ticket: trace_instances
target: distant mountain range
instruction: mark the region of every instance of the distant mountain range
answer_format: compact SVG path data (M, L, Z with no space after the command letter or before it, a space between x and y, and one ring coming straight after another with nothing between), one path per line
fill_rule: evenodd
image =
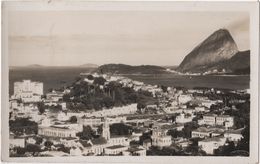
M99 66L95 64L89 63L85 63L87 64L80 65L80 67L91 68L98 68Z
M24 67L32 67L36 68L41 67L45 67L45 66L37 64L31 64L33 65L28 65Z
M122 64L106 64L99 67L98 66L97 72L100 73L104 73L121 74L156 74L167 73L166 68L158 66L150 65L146 65L134 66Z
M98 65L94 64L89 63L85 64L77 66L47 66L43 65L35 64L24 66L10 66L10 68L40 68L55 67L73 67L88 68L98 68Z
M187 73L209 73L207 74L216 73L239 74L250 74L250 51L239 52L236 44L234 40L228 30L224 29L220 29L211 35L191 51L184 59L176 70L180 72Z

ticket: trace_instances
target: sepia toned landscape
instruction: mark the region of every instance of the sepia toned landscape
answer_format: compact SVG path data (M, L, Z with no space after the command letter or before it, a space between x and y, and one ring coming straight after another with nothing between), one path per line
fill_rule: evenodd
M250 157L250 103L251 99L250 72L249 15L245 12L196 12L112 11L83 11L79 12L71 11L9 11L9 52L9 157L68 157L99 156L231 156ZM31 20L21 24L20 20ZM193 27L189 24L197 22Z

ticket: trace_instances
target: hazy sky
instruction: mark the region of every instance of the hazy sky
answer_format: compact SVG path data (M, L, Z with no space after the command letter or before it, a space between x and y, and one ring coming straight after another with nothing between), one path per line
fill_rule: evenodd
M225 28L229 30L238 46L239 50L245 50L249 49L249 14L241 12L181 12L159 11L10 11L8 20L9 32L9 61L11 66L36 64L47 65L79 65L87 63L92 63L100 65L107 63L121 63L135 65L147 64L154 65L178 65L187 54L198 44L215 31L221 28Z

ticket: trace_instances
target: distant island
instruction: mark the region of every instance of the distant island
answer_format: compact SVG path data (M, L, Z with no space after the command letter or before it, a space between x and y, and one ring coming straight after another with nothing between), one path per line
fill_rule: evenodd
M79 66L79 67L92 68L96 68L100 67L96 64L88 63L84 64Z
M148 65L133 66L129 65L121 64L106 64L99 67L98 66L97 72L100 73L104 73L121 74L154 74L169 73L166 68L160 66Z

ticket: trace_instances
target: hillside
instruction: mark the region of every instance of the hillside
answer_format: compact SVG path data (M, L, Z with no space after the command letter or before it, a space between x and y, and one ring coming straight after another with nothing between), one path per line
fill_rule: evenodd
M226 71L226 73L235 74L250 74L250 51L248 50L249 51L244 51L236 53L234 56L229 59L230 60L220 62L214 65L214 67L210 69L216 69L220 70L221 69L225 69Z
M238 52L238 49L236 44L228 30L224 29L220 29L215 32L206 39L196 47L186 56L177 69L177 71L183 72L202 73L208 71L208 67L223 61L228 60Z
M141 90L136 91L131 87L125 87L120 83L116 81L108 81L102 77L94 77L89 74L88 76L82 77L77 78L69 87L71 91L63 96L63 101L67 102L67 109L74 111L81 111L100 110L105 108L109 109L114 107L118 107L135 103L139 106L144 106L150 102L157 102L150 92ZM85 81L85 78L92 79L94 83L89 83Z
M158 66L149 65L133 66L122 64L106 64L99 67L98 66L97 72L99 73L103 73L120 74L156 74L167 73L166 70L166 68Z

